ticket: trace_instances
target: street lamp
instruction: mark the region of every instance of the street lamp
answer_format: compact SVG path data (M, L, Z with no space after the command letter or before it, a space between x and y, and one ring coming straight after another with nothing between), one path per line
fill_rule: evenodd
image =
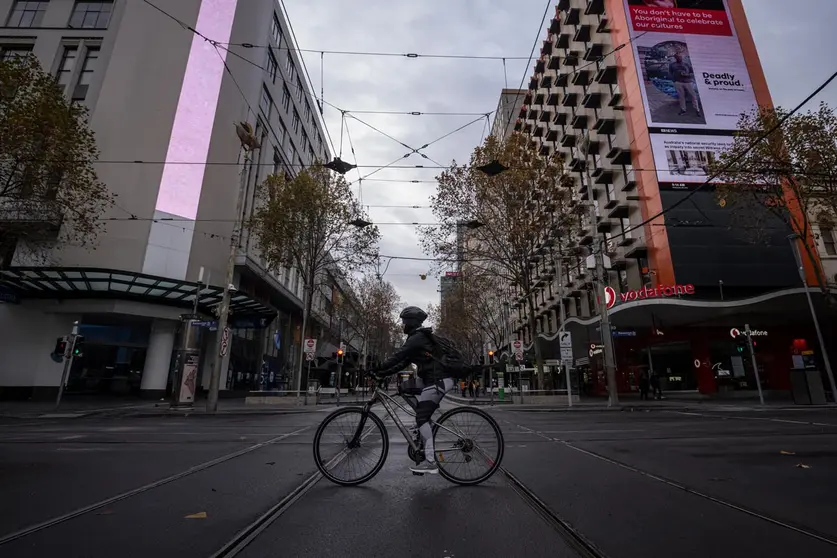
M800 277L801 278L813 321L820 348L822 352L823 360L829 380L832 393L832 398L837 404L837 387L828 356L827 350L812 299L804 268L802 262L798 244L802 239L799 234L791 234L787 237L791 244Z

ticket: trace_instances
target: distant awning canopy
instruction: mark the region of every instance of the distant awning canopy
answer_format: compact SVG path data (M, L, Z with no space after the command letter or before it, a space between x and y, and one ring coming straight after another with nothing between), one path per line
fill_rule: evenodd
M0 270L0 289L13 293L22 299L125 299L148 303L192 309L197 295L199 311L213 315L223 296L223 287L138 273L97 268L35 267L12 267ZM231 314L238 319L245 318L268 324L276 317L277 311L245 294L232 292L230 306Z

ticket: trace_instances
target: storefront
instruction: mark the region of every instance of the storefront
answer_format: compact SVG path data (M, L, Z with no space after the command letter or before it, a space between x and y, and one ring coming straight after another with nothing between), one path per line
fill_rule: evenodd
M754 332L756 369L764 391L787 393L790 389L790 372L799 354L813 355L823 373L822 351L818 343L803 289L790 289L779 292L735 301L703 301L680 297L641 299L613 304L610 313L619 392L637 392L641 374L656 375L663 392L693 393L706 395L743 396L757 389L755 370L750 352L736 345L735 336L748 325ZM570 319L566 327L573 333L574 353L587 359L584 372L591 380L591 393L601 395L607 393L599 321ZM837 352L837 312L826 304L821 294L814 293L813 300L833 363ZM827 377L823 374L824 385L829 389Z

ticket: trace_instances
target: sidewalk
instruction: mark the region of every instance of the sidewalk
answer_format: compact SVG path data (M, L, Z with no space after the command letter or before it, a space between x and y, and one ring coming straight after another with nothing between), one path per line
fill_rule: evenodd
M105 399L98 401L64 401L56 411L54 402L29 402L7 401L0 402L0 419L68 419L98 416L103 417L151 417L216 416L220 415L228 416L277 415L333 411L334 406L318 405L299 406L285 405L269 406L265 405L246 405L243 399L219 400L217 413L207 413L205 399L197 400L193 407L172 409L168 401L145 402L140 400L122 400Z

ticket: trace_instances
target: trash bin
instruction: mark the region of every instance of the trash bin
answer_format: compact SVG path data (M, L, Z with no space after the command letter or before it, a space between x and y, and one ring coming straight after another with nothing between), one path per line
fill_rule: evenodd
M498 390L498 400L500 401L504 401L505 389L502 387L501 386Z
M791 387L794 403L798 405L825 405L827 402L821 372L815 369L794 369L790 370Z

